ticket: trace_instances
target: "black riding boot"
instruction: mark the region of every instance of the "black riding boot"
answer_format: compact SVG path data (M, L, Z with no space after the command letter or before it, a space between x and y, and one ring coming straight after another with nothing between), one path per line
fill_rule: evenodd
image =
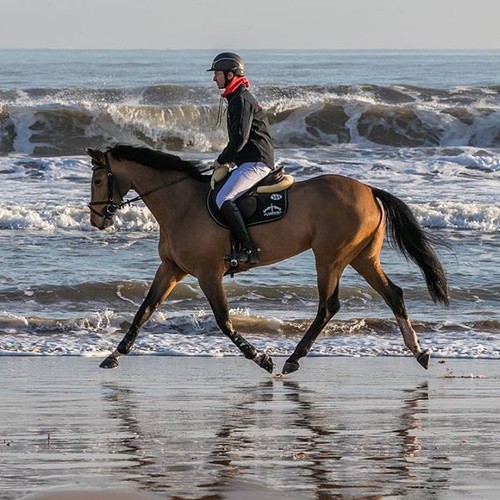
M259 261L259 248L255 245L251 239L240 211L237 206L233 201L227 201L222 204L220 209L229 226L232 233L237 240L241 244L242 250L236 254L237 260L242 263L257 264Z

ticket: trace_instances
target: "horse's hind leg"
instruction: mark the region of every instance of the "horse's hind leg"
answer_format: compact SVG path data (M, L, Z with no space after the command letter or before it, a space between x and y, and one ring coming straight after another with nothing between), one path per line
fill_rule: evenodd
M329 265L325 270L318 266L318 288L320 300L316 316L292 354L286 361L282 371L283 374L291 373L299 369L300 366L298 360L307 355L317 337L333 316L337 313L340 308L339 295L339 282L340 272L332 272Z
M221 279L211 275L206 277L198 277L199 284L208 300L213 311L217 323L222 332L234 343L246 358L253 361L268 372L272 373L274 368L274 364L271 357L267 353L259 351L241 335L234 331L232 323L230 319L226 295L222 283Z
M368 251L364 251L355 259L351 262L351 266L380 294L391 309L396 319L399 328L402 334L405 345L414 355L419 363L427 370L430 357L430 349L422 350L416 333L412 326L407 313L403 297L403 291L390 280L383 270L378 257L369 254Z
M158 269L147 295L136 314L127 332L115 350L100 365L101 368L114 368L118 366L118 359L121 355L128 354L131 350L141 327L152 315L161 303L172 291L178 282L179 282L187 275L178 266L171 262L167 261L161 264Z

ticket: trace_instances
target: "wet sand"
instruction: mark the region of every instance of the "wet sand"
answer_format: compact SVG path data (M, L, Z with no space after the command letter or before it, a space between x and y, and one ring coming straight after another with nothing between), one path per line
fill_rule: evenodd
M72 357L0 357L1 396L0 405L0 499L110 499L187 498L233 499L444 498L500 499L500 365L499 361L459 360L433 361L427 373L412 358L307 358L299 371L282 380L273 378L243 358L183 358L134 356L124 359L117 370L98 370L99 359ZM276 360L281 369L284 359Z

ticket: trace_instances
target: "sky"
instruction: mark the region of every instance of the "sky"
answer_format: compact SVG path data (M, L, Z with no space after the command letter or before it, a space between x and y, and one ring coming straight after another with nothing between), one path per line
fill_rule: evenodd
M215 0L0 0L2 26L0 32L0 48L161 49L370 49L500 49L500 0Z

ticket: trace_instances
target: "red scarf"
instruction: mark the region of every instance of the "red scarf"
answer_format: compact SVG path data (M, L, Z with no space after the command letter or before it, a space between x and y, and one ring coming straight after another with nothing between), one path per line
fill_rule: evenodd
M233 93L242 85L249 87L250 84L248 80L245 76L234 76L230 82L229 82L224 91L220 96L224 98L227 97Z

